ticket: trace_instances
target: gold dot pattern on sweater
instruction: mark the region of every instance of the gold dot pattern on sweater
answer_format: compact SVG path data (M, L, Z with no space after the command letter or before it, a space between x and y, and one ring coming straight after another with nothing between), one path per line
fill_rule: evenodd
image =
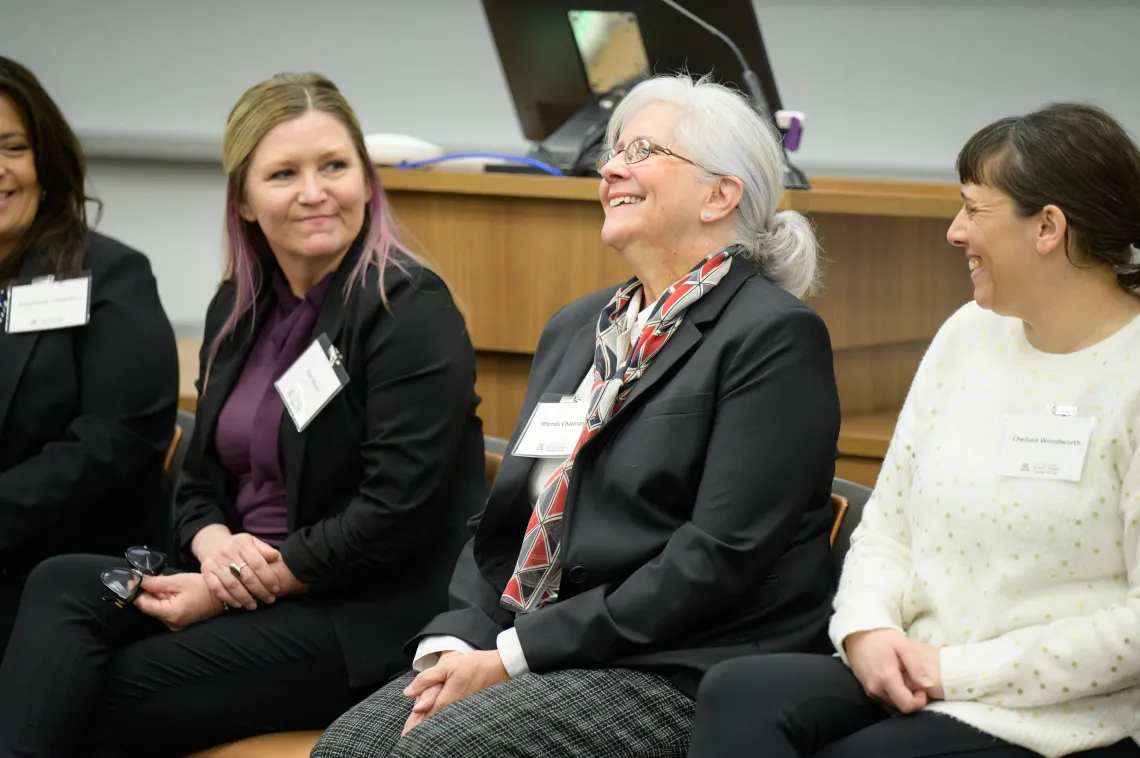
M987 730L987 724L1042 754L1067 754L1128 736L1137 709L1114 707L1127 683L1140 681L1140 648L1130 644L1140 631L1129 626L1123 609L1129 595L1126 567L1140 564L1140 490L1140 440L1135 437L1140 409L1140 372L1106 371L1100 364L1123 366L1119 348L1099 345L1100 358L1040 354L1023 338L1020 324L968 307L935 340L911 391L918 407L903 412L884 469L883 479L868 510L880 525L860 528L845 571L832 633L866 624L900 623L879 613L899 614L908 636L942 647L943 675L953 696L937 709ZM1044 413L1045 402L1077 407L1080 415L1097 416L1079 483L1001 476L1000 449L1008 414ZM897 540L904 563L895 563L888 540ZM981 340L976 324L1001 324ZM882 597L902 598L902 609L881 605ZM984 704L981 710L958 709L960 699ZM857 567L861 540L868 557L862 570ZM1140 345L1140 327L1130 341Z

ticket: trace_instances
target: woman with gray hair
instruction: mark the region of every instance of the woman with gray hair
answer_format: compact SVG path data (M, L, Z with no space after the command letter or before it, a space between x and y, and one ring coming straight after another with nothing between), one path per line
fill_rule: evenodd
M414 667L335 722L312 752L318 758L334 756L685 756L697 684L705 671L718 662L755 652L823 651L834 579L829 543L830 495L840 417L829 336L822 319L798 299L810 291L817 277L817 248L812 230L802 215L778 210L782 156L776 134L737 93L704 79L657 77L636 86L614 112L599 165L604 240L628 264L631 280L570 303L552 317L539 342L519 423L473 539L462 552L452 578L450 610L436 617L411 643Z

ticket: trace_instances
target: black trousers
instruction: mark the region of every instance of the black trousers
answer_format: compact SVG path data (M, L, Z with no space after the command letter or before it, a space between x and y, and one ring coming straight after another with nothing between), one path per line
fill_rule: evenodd
M109 594L99 579L102 569L123 563L107 556L71 555L49 559L36 568L27 579L16 624L0 669L0 757L88 756L92 758L177 756L239 738L270 732L324 728L369 693L350 691L339 643L326 610L308 598L288 598L252 612L236 611L175 633L130 605L120 609L101 598Z
M950 717L928 711L894 718L868 696L845 664L837 658L818 655L786 654L746 657L717 665L706 675L699 690L689 758L869 758L947 758L960 755L975 758L1032 758L1038 754L992 737ZM1129 738L1115 745L1076 754L1085 758L1135 758L1140 755L1140 747Z

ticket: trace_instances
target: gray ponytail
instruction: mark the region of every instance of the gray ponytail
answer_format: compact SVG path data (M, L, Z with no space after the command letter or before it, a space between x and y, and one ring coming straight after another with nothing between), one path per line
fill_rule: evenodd
M785 210L776 212L766 229L749 242L744 242L745 253L770 279L795 296L802 298L810 296L816 292L819 274L819 254L817 240L812 224L806 217L796 211Z

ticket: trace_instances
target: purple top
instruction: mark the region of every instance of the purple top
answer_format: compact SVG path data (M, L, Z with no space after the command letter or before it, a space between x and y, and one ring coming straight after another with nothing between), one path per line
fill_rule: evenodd
M284 404L273 384L300 356L314 339L313 329L331 283L332 273L310 289L303 301L294 295L280 271L275 271L272 281L278 302L259 333L240 376L219 415L215 441L220 460L224 467L239 480L235 505L245 531L277 547L287 536L286 485L278 450L280 426L284 415Z

